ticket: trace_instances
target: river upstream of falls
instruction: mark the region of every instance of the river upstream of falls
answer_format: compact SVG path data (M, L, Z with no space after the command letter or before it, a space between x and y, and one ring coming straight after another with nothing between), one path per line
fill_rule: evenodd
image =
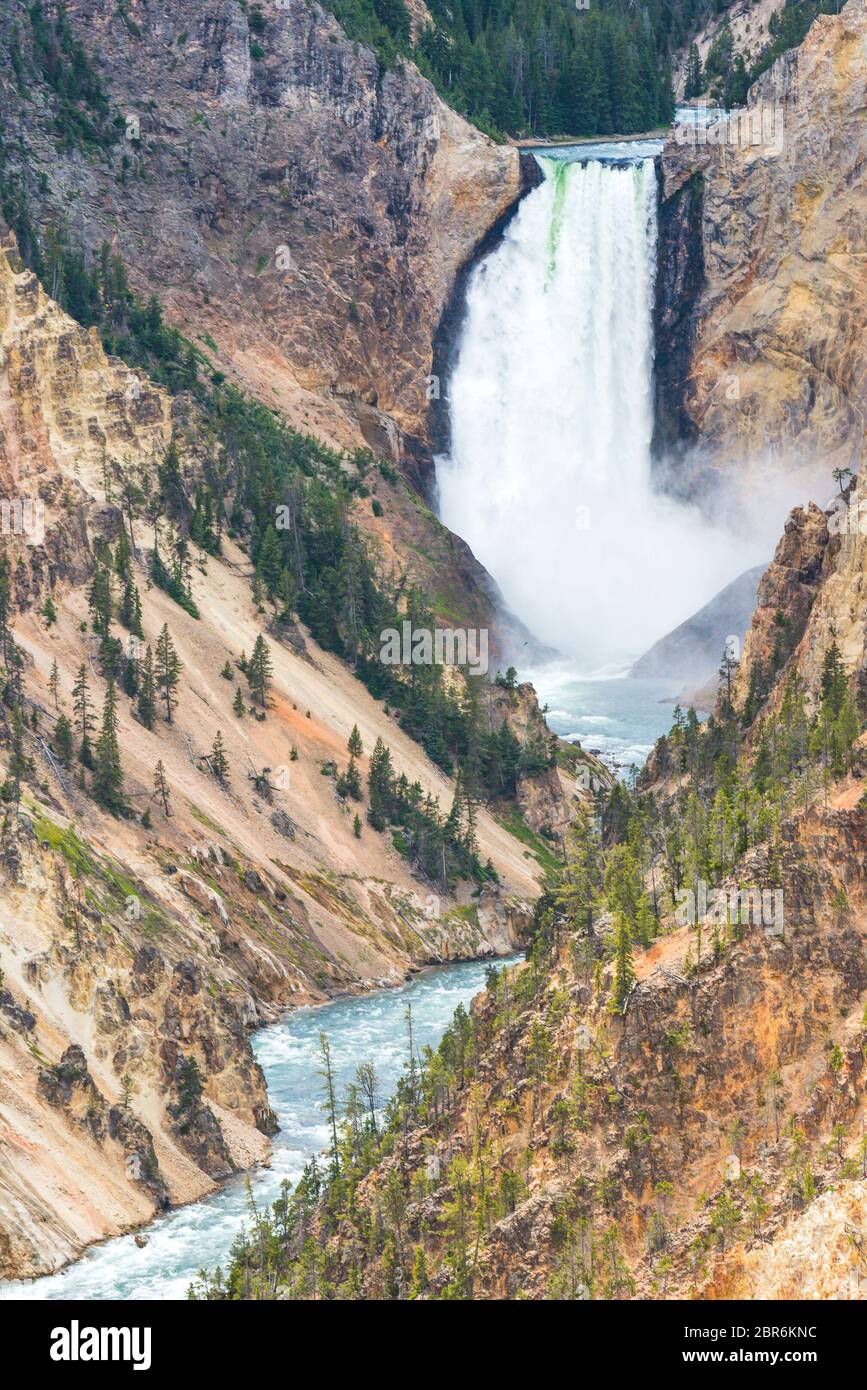
M228 1180L210 1197L162 1215L147 1228L148 1245L138 1248L132 1235L119 1236L91 1249L81 1260L60 1273L33 1281L6 1284L0 1290L0 1298L69 1299L182 1299L200 1270L225 1266L229 1247L248 1217L247 1181L259 1210L277 1199L282 1181L297 1182L307 1161L327 1147L328 1133L321 1107L319 1034L327 1033L340 1095L361 1062L371 1061L375 1066L383 1103L394 1091L406 1057L405 1007L411 1003L415 1048L437 1044L459 1004L465 1004L483 988L488 961L455 964L422 972L402 987L344 999L320 1007L299 1009L255 1036L254 1049L266 1075L270 1101L280 1120L270 1166Z

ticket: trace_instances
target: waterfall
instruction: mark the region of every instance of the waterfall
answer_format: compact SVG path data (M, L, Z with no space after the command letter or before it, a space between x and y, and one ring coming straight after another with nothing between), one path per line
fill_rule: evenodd
M655 492L651 478L653 331L657 193L654 160L640 154L627 164L540 155L544 181L526 197L498 246L471 272L464 324L447 390L451 424L450 454L436 461L441 520L466 540L499 585L507 604L535 635L572 659L586 673L620 668L699 607L748 562L744 548L689 509Z

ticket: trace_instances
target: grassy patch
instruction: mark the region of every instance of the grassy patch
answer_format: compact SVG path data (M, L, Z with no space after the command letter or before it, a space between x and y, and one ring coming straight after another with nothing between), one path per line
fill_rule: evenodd
M530 856L537 860L540 866L549 872L558 870L561 862L551 851L546 842L527 825L520 811L516 809L496 817L499 823L514 837L527 847Z
M196 820L214 833L219 835L226 839L229 838L224 828L213 820L205 813L192 803L189 803L190 811L192 815Z
M41 843L46 844L53 850L61 853L71 872L77 877L97 874L97 866L86 848L71 828L63 829L45 817L37 816L33 823L34 832Z
M126 908L129 898L136 897L143 903L146 898L141 885L112 860L94 856L71 828L63 829L45 816L37 815L33 822L33 829L39 841L62 855L72 875L77 879L91 878L102 888L86 887L85 899L89 906L103 914L113 907ZM145 930L153 934L173 928L171 921L156 908L150 906L144 918ZM105 900L102 889L107 891L109 902Z

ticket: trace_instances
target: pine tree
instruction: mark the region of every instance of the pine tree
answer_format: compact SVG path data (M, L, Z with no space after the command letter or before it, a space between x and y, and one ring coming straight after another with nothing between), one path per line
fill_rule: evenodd
M157 707L157 697L154 672L152 648L148 644L142 664L139 677L136 709L139 720L147 730L152 731L156 719Z
M278 604L278 621L285 623L291 622L297 598L297 591L290 570L284 567L280 575L275 596Z
M331 1138L331 1160L333 1174L338 1175L340 1170L338 1134L337 1126L338 1109L334 1071L330 1046L327 1036L323 1031L319 1035L321 1066L318 1073L323 1083L324 1099L321 1107L326 1116Z
M623 1012L636 977L635 976L632 952L632 941L628 921L624 912L616 911L615 916L614 949L614 970L611 1007L613 1011Z
M355 838L360 839L362 832L362 823L359 815L356 813L353 820L353 829Z
M131 575L125 579L119 614L119 621L136 637L143 639L144 635L142 624L142 605L139 591Z
M280 546L276 532L270 523L264 530L258 551L256 563L256 572L261 581L265 585L269 598L273 599L276 595L283 566Z
M379 831L384 830L388 820L391 807L393 777L389 750L384 744L381 738L378 738L371 759L368 777L369 803L367 818L372 827Z
M684 97L688 101L700 95L704 88L704 82L701 59L696 43L690 44L684 92Z
M155 669L155 685L165 704L167 722L173 723L173 712L177 705L175 694L179 681L182 664L175 649L167 624L164 625L157 639Z
M50 627L56 623L57 619L57 611L51 594L49 593L44 602L41 612L45 620L47 627Z
M243 717L245 713L245 702L239 685L236 689L232 708L237 717Z
M354 724L349 738L347 747L350 754L353 758L357 758L363 755L363 746L362 741L357 724Z
M21 783L31 772L31 763L24 748L24 720L20 705L16 704L12 711L12 730L8 777L3 789L4 799L10 801L16 808L20 800Z
M178 518L185 516L187 508L187 498L180 465L180 459L175 435L173 433L158 469L158 476L162 498L171 517Z
M4 550L0 555L0 644L5 665L8 658L8 645L11 640L11 631L9 622L12 600L9 562Z
M226 785L229 778L229 765L225 750L221 731L218 730L212 746L210 757L211 768L221 785Z
M839 714L844 702L847 690L846 672L835 636L824 657L821 680L821 693L823 703L834 717Z
M74 746L73 731L69 721L65 715L61 715L58 719L54 729L53 740L54 746L61 761L66 767L70 766L74 753Z
M24 659L23 654L10 633L7 637L5 658L6 678L2 694L2 698L8 707L15 708L21 704L23 691L23 679Z
M260 633L256 640L246 673L252 694L262 708L265 708L268 684L272 673L270 654L268 647Z
M155 768L153 785L154 793L161 801L165 815L168 817L172 814L170 792L163 763L159 759Z
M84 765L90 767L92 763L92 754L90 746L89 735L95 726L96 722L90 701L86 665L82 662L72 692L74 712L80 737L79 757Z
M362 800L361 781L355 761L351 756L346 772L340 775L337 780L336 789L339 796L343 798L350 797L357 801Z
M593 937L595 908L603 882L601 847L590 810L582 806L577 811L574 822L567 835L567 863L555 893L556 902L565 912L569 926L585 932L588 937Z
M60 706L60 701L59 697L60 689L60 679L58 666L56 660L53 660L49 680L49 689L55 702L55 708L59 710Z
M109 679L104 700L101 732L96 746L93 791L98 803L116 815L124 809L123 788L123 776L117 734L117 697L114 682Z
M114 568L120 579L125 583L131 576L131 562L132 550L126 531L122 529L115 548L114 557Z
M102 564L98 564L91 586L88 600L92 621L93 630L105 640L110 636L110 626L113 615L113 601L111 575L109 569Z
M728 641L723 652L719 669L719 675L722 683L725 688L725 700L723 708L724 713L731 713L732 678L737 669L738 663L731 650Z

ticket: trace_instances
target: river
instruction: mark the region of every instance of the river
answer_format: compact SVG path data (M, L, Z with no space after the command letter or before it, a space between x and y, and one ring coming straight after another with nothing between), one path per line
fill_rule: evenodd
M254 1047L267 1079L270 1102L277 1113L281 1129L275 1139L271 1165L248 1174L255 1201L260 1208L276 1200L282 1181L297 1182L308 1159L328 1146L328 1136L321 1108L321 1084L318 1076L320 1031L328 1035L340 1093L362 1061L374 1063L383 1100L393 1093L406 1056L405 1007L411 1003L416 1049L439 1041L459 1003L466 1004L483 986L489 962L473 961L424 971L399 988L344 998L324 1006L299 1009L255 1035ZM8 1283L0 1289L0 1298L113 1300L182 1299L199 1270L224 1263L233 1239L244 1224L248 1207L246 1176L238 1174L206 1199L168 1212L145 1229L150 1243L140 1250L131 1234L114 1238L92 1248L82 1259L58 1274L28 1282Z

